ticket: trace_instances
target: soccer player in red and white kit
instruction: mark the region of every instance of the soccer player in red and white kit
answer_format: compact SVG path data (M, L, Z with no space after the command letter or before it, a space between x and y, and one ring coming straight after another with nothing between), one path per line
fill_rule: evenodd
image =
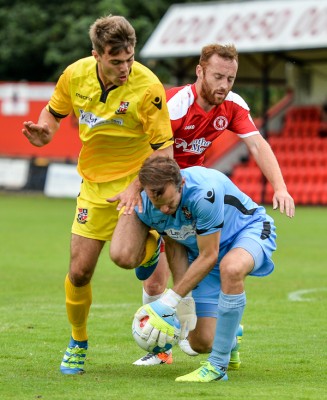
M274 193L272 201L274 210L278 208L290 218L294 217L295 209L293 198L288 192L277 160L270 146L257 129L250 115L249 108L241 96L231 91L236 78L238 67L238 54L234 45L225 45L214 44L203 47L199 62L196 68L196 83L174 88L167 90L167 101L174 138L174 157L181 168L197 165L203 165L206 151L217 138L227 129L235 133L242 139L264 175L273 187ZM190 348L186 340L180 341L180 348L191 355L210 352L214 337L208 337L206 328L216 324L216 318L198 315L195 329L189 333ZM169 273L164 253L162 251L158 266L150 277L144 281L143 292L143 304L149 303L158 299L166 289ZM172 351L166 353L154 354L148 354L135 362L134 365L156 365L164 363L172 363ZM239 354L233 354L231 360L236 359L234 366L239 367ZM194 326L194 320L190 314L188 322L189 326ZM137 269L136 275L143 273ZM182 330L187 330L187 326L182 326Z

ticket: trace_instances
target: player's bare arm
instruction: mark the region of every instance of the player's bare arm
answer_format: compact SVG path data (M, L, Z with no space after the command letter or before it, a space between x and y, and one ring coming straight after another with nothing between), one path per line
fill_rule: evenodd
M243 139L250 153L251 153L262 172L274 189L273 202L273 208L275 209L279 208L281 213L285 212L288 217L292 218L295 214L295 209L294 200L288 192L282 173L277 160L269 144L262 136L258 134Z
M49 112L44 107L40 114L39 119L37 124L33 123L32 121L28 121L23 123L24 127L21 132L24 134L31 144L37 147L41 147L49 143L52 139L54 135L59 128L60 124L60 120L57 119Z
M199 254L198 256L189 267L179 282L174 284L173 290L182 297L186 296L212 269L217 261L219 250L220 232L216 232L209 235L201 236L197 235L197 241L199 250Z

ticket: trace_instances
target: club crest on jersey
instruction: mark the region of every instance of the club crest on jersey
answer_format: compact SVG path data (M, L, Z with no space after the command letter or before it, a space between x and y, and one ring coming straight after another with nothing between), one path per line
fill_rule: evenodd
M77 222L81 224L85 224L87 222L88 214L88 209L82 208L78 208Z
M191 213L186 206L183 206L182 209L183 214L184 214L186 219L190 219L192 218L192 214Z
M125 101L121 101L119 108L115 111L115 114L126 114L129 104L129 102Z
M228 125L228 121L226 117L222 116L219 116L214 120L213 125L216 130L224 130L226 129Z

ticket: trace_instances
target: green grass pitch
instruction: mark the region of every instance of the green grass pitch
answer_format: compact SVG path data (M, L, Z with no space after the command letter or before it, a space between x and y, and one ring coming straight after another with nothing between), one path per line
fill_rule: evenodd
M289 220L286 216L267 208L277 224L278 248L274 255L276 269L271 276L264 278L248 278L246 282L247 304L243 320L244 336L241 348L242 369L229 372L229 381L206 384L186 384L173 382L176 377L196 369L207 356L189 357L176 348L174 352L174 362L171 366L137 367L131 363L144 354L134 342L130 331L133 314L141 304L141 283L137 280L133 271L125 271L112 264L108 257L108 246L105 246L93 279L93 304L89 318L89 347L86 367L87 373L81 376L63 376L59 371L59 364L69 339L70 329L66 316L64 301L64 278L68 269L70 228L74 212L75 201L70 199L51 199L38 195L16 195L0 193L1 220L0 225L0 272L0 398L20 400L36 399L85 400L125 399L148 400L163 398L174 400L199 399L259 400L316 399L327 399L326 373L327 369L326 341L327 337L327 208L298 207L294 220Z

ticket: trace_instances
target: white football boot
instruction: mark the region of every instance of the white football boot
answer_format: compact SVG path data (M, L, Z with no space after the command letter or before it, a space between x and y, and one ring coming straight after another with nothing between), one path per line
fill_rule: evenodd
M189 342L187 338L186 339L180 340L178 343L179 346L181 350L185 353L190 356L196 356L200 354L198 353L192 349Z
M156 354L152 353L149 353L134 362L133 365L142 366L150 366L164 364L172 364L173 362L172 349L168 350L168 351Z

